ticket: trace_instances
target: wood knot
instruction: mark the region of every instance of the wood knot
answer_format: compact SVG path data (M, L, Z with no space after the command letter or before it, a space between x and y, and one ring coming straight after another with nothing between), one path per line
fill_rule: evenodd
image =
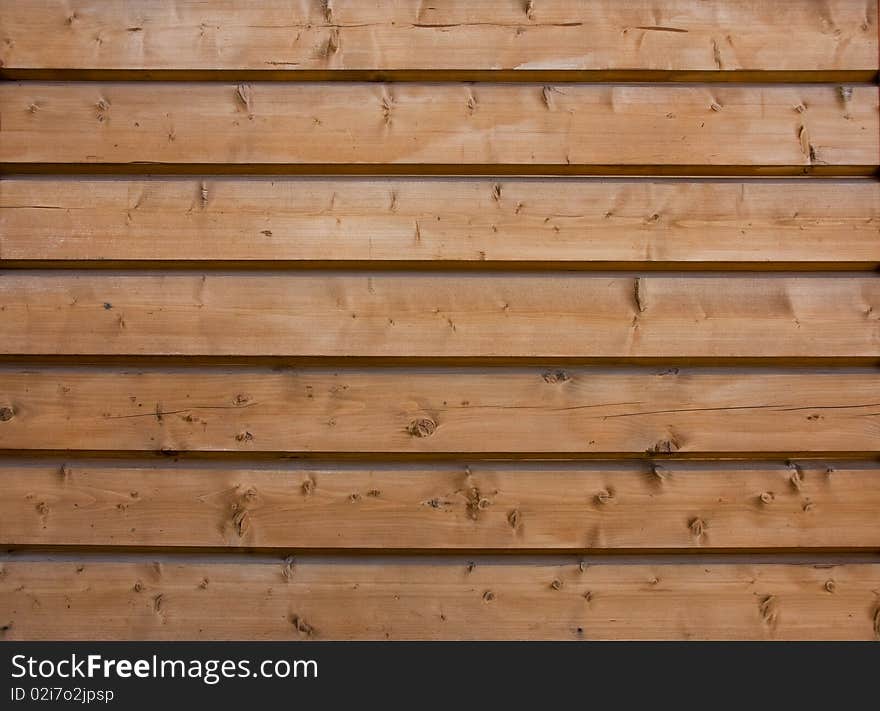
M797 465L791 462L790 461L787 465L791 471L789 478L790 485L797 491L801 491L803 484L803 474L801 468Z
M233 514L232 521L233 527L237 535L241 538L247 533L250 525L250 519L248 510L236 504L233 508Z
M436 423L431 418L418 418L412 421L411 421L407 428L408 433L413 437L424 438L433 435L437 427Z
M200 198L202 207L206 207L208 202L208 188L206 182L202 181L200 185Z
M95 103L96 112L95 114L98 121L103 122L106 117L106 112L109 110L110 106L109 102L106 99L102 98Z
M593 598L593 593L590 591L585 591L582 596L587 602L591 602Z
M698 517L693 519L689 523L689 529L694 537L699 538L704 536L708 527L705 521Z
M134 592L139 593L143 591L145 586L144 585L139 579L138 581L136 581L132 588Z
M331 4L331 0L321 0L321 6L324 17L327 24L333 24L334 20L333 15L333 10Z
M588 569L589 565L584 561L580 561L578 565L579 573L583 573Z
M834 593L836 589L836 585L834 581L829 579L824 584L824 589L830 593Z
M502 193L502 185L496 183L492 185L492 197L496 202L500 202Z
M667 470L663 466L656 464L652 463L650 469L650 473L653 479L657 482L662 482L666 480L668 476Z
M518 509L514 509L508 513L507 519L510 526L515 530L518 528L521 522L521 514Z
M550 588L557 591L562 589L564 585L563 581L557 578L557 579L552 580L550 584Z
M765 491L760 494L759 498L762 504L768 505L772 503L775 499L773 492Z
M556 370L554 371L547 371L542 374L542 379L547 383L553 384L558 383L566 382L570 380L570 376L563 370Z
M249 395L240 393L233 398L233 404L237 406L242 406L250 402L251 398Z
M333 27L328 38L324 51L324 56L328 57L338 52L341 45L341 39L338 27Z
M650 455L661 454L670 454L680 450L680 445L676 440L671 438L658 441L646 450L646 454Z
M210 580L206 577L203 577L198 587L203 590L207 589L209 585Z
M390 125L392 122L393 98L388 95L383 95L381 101L381 107L383 116L383 120L386 125ZM392 194L392 207L391 211L393 212L395 207L396 197Z
M778 599L773 595L769 595L762 598L759 603L759 612L762 619L768 625L775 625L778 619L779 609Z
M874 634L876 639L880 640L880 605L878 605L874 612L873 619L873 626Z
M482 596L483 601L488 603L494 601L496 597L493 591L487 589Z
M554 87L548 86L544 86L542 89L542 100L548 110L553 110L554 106L553 93L557 91Z
M466 564L466 573L468 574L472 573L475 568L475 564L472 560Z
M315 628L310 624L301 616L293 613L290 617L290 622L294 627L298 633L309 638L315 634Z
M45 516L49 514L50 508L46 502L39 502L35 507L37 511L41 516Z
M644 283L642 278L638 277L634 280L633 295L637 312L641 313L645 311L647 307L645 288ZM656 219L660 219L658 215Z
M534 0L527 0L524 4L524 11L526 16L528 20L534 20Z
M156 595L153 599L153 609L156 614L163 614L164 596L162 593Z
M719 112L722 110L722 106L718 103L714 102L710 105L710 109L715 112Z
M311 496L314 491L316 486L316 482L311 476L307 476L304 480L302 484L302 492L304 496Z
M295 560L293 556L287 556L282 563L282 576L285 582L290 582L294 574L294 570Z
M5 406L0 408L0 422L7 422L11 420L15 415L15 410L11 407Z
M250 442L254 440L254 436L250 431L245 431L239 433L235 435L235 440L239 442Z
M604 489L596 493L595 500L598 504L605 505L612 503L615 499L613 490L604 490Z
M235 95L238 102L247 112L252 119L252 91L249 84L239 84L236 89Z
M470 487L466 493L466 511L469 518L476 521L479 517L479 514L489 508L491 501L487 498L481 495L480 490L476 487Z

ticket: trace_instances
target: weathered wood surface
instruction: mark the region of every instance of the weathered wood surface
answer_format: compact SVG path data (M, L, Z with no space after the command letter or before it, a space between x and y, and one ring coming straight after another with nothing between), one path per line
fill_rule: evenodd
M617 454L631 456L708 453L861 453L878 451L877 421L880 399L880 381L875 370L798 371L790 372L693 370L647 371L580 369L360 369L356 370L154 369L132 372L119 369L11 368L0 368L0 449L95 450L383 453L418 454L469 453L508 453L515 456Z
M0 538L6 546L162 546L280 548L529 550L678 549L880 548L880 468L876 463L625 463L533 464L489 463L451 464L284 464L157 464L103 461L41 461L3 460L0 464Z
M205 170L227 166L252 172L285 170L388 171L387 165L403 171L496 172L505 165L518 172L587 172L644 171L660 165L684 173L702 170L760 172L765 168L785 172L829 168L859 174L873 171L880 162L880 130L877 87L816 85L761 87L573 84L562 87L518 84L481 84L473 85L334 83L327 84L105 83L7 83L0 85L0 162L9 163L6 170L57 169L64 164L155 172L160 167Z
M830 639L871 640L880 636L880 566L872 564L825 566L770 564L612 564L580 565L576 562L442 558L347 560L302 557L273 561L245 559L235 562L174 561L138 562L4 560L0 577L0 621L5 639L246 639L251 640L458 639Z
M873 276L620 276L554 273L507 275L494 274L416 275L392 273L350 274L253 272L164 274L15 271L0 279L0 352L8 354L88 354L405 357L594 357L598 358L829 357L880 359L880 280Z
M244 0L217 2L143 0L132 5L91 0L73 4L59 0L19 0L4 3L4 43L0 44L0 65L7 74L19 69L176 70L266 71L281 75L332 76L332 72L406 72L405 76L424 76L430 71L443 78L465 78L459 70L481 70L507 76L538 71L589 71L599 77L629 69L628 77L670 76L688 79L695 72L730 73L747 69L754 73L842 70L867 72L877 70L877 16L875 3L852 0L749 0L595 1L584 3L567 0L420 3L413 0L380 3L276 1L253 3Z
M451 266L539 268L546 264L588 269L638 265L644 268L871 268L880 265L880 185L873 181L780 182L767 180L696 182L580 179L323 179L305 178L108 180L81 178L11 178L0 182L0 260L5 263L85 261L91 268L103 262L161 262L170 269L177 261L315 265L410 266L435 269Z

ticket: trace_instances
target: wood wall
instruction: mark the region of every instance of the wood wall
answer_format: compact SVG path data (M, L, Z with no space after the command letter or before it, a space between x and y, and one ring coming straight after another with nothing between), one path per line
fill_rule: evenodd
M6 639L880 639L880 119L877 6L873 0L589 0L387 2L197 0L2 0L0 14L0 539L0 637Z

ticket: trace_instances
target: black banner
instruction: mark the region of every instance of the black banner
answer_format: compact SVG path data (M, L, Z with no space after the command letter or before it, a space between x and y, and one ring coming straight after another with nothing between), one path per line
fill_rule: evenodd
M345 642L99 643L6 642L1 644L3 683L0 708L46 708L78 706L125 709L157 708L157 704L200 703L211 709L236 709L278 701L300 704L354 703L395 707L447 704L457 707L522 707L530 702L544 707L574 700L586 707L606 701L655 704L667 700L703 707L733 701L757 705L783 694L787 704L843 703L874 698L880 663L880 646L869 643L515 643Z

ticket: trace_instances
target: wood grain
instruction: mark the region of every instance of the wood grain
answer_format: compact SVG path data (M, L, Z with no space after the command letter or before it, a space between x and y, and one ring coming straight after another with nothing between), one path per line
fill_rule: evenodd
M665 463L493 464L314 464L176 465L101 461L26 461L0 460L0 541L7 546L161 546L302 549L398 549L555 550L865 548L880 549L880 467L875 463Z
M664 181L577 179L327 179L278 177L245 179L106 179L10 178L0 182L0 260L5 266L42 262L52 266L83 261L94 267L109 263L159 263L162 268L175 268L181 261L205 266L225 262L267 266L339 266L440 268L539 268L553 265L570 269L644 268L871 269L880 267L880 184L873 181Z
M600 564L581 566L576 562L443 558L348 560L299 557L285 560L241 560L237 563L189 561L124 562L83 560L41 561L6 559L0 578L0 615L5 639L168 639L329 640L380 639L677 639L831 639L868 640L877 638L879 566L875 564L824 566L772 564Z
M608 73L630 70L637 77L648 71L690 78L693 72L877 70L877 20L875 3L850 0L778 0L770 5L759 0L672 0L668 2L599 0L587 3L561 0L487 2L443 1L427 5L410 0L380 3L272 1L254 4L243 0L216 2L144 0L133 5L87 1L72 4L58 0L19 0L4 9L4 43L0 45L0 60L7 75L19 69L104 69L155 72L159 70L254 70L285 76L332 76L332 72L408 72L407 76L425 76L424 72L443 72L445 78L468 78L460 70L479 70L507 76L539 71Z
M760 173L765 168L798 173L814 168L837 168L861 175L880 163L880 130L877 87L851 86L846 92L829 85L753 87L653 85L569 85L564 87L502 84L463 85L336 83L327 84L16 83L0 83L0 162L8 163L7 169L102 166L116 170L192 167L210 172L212 166L247 167L247 172L324 169L344 172L356 167L383 173L389 165L405 170L495 173L499 164L523 172L644 170L657 165L686 173L698 165L723 173L729 168Z
M0 368L0 449L101 450L323 453L327 452L420 454L497 453L533 457L551 453L575 456L722 453L877 453L880 381L875 370L796 371L634 370L568 369L380 369L267 371L258 369L151 369L133 372L117 368L16 368Z
M391 357L704 358L718 357L861 358L880 360L880 281L873 276L614 276L555 273L507 275L495 274L417 275L393 273L173 273L165 274L15 271L0 279L0 352L8 354L61 354Z

